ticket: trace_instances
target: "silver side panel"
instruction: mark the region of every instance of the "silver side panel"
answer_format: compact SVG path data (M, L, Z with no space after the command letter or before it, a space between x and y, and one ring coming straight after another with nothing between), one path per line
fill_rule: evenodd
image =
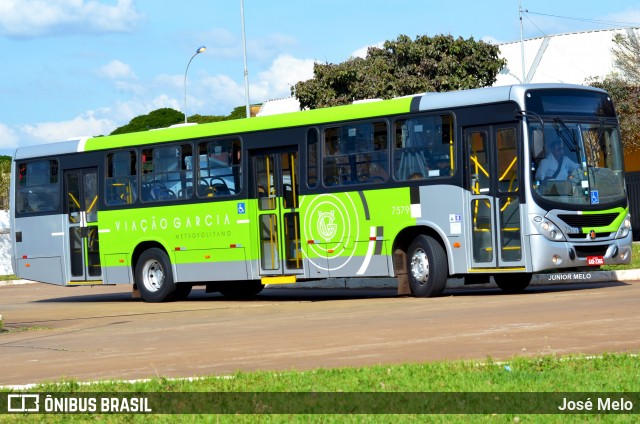
M76 139L60 142L18 148L15 153L14 160L19 160L38 157L49 156L54 156L84 151L85 144L89 137L85 137Z
M68 281L67 272L64 258L68 257L66 230L66 215L46 215L48 216L27 217L16 219L12 222L12 238L14 242L14 255L16 259L16 265L15 272L18 277L41 282L62 285ZM15 235L18 231L21 235L21 242L15 242Z

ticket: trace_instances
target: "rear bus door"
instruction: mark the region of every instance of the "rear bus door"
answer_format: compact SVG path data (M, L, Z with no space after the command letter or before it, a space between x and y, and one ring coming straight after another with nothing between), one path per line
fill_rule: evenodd
M101 268L99 252L98 223L98 172L96 168L88 168L65 171L64 176L66 199L66 204L69 268L70 282L81 282L101 279Z

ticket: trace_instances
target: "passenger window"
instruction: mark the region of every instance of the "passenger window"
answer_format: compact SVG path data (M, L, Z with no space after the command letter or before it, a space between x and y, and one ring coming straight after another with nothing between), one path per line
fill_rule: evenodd
M131 204L135 202L137 198L137 169L136 152L132 150L113 153L107 155L105 187L106 189L105 197L107 205L113 206Z
M347 125L339 127L328 128L324 132L323 167L323 180L325 186L381 183L388 180L388 144L387 125L383 122Z
M400 180L419 180L438 177L447 177L455 173L455 146L453 142L452 117L448 115L435 115L406 119L397 121L395 125L394 165L395 179Z
M225 139L221 140L215 140L200 144L198 150L199 163L196 181L197 193L198 197L205 198L223 196L230 196L240 193L242 182L242 165L241 142L237 139Z
M147 202L167 202L190 197L190 189L193 185L192 173L187 166L192 156L192 149L190 144L151 148L142 150L141 158L142 166L141 191L141 200Z
M57 160L41 160L32 162L19 164L17 168L18 172L16 196L16 204L17 212L25 214L52 211L58 209L60 202L59 164Z

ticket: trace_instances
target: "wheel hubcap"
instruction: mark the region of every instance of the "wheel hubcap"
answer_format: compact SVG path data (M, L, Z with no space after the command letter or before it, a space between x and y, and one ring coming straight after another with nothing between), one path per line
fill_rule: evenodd
M146 289L151 292L156 292L161 288L165 278L165 275L162 267L159 262L154 260L146 263L143 272L143 283Z
M426 253L421 249L417 249L414 253L411 260L411 272L415 280L419 282L426 283L428 279L429 275L429 262Z

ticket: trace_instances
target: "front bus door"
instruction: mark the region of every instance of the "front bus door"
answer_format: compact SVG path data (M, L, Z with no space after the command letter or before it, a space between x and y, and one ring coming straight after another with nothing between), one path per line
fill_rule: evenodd
M98 204L98 176L96 168L65 171L65 183L67 222L68 231L70 267L70 282L81 282L101 279L101 271L99 249L97 214Z
M297 146L278 150L272 149L268 150L252 151L251 155L253 159L253 188L258 200L257 218L259 227L259 274L266 277L285 276L290 277L278 279L273 278L266 282L270 284L295 282L295 276L304 273L300 244L299 187L299 167Z
M521 154L517 124L506 124L493 126L469 128L465 129L465 138L467 149L467 166L469 171L468 188L471 218L469 221L472 247L471 258L472 268L478 269L487 268L499 268L517 270L524 270L525 263L523 254L520 203L521 183L519 158Z

